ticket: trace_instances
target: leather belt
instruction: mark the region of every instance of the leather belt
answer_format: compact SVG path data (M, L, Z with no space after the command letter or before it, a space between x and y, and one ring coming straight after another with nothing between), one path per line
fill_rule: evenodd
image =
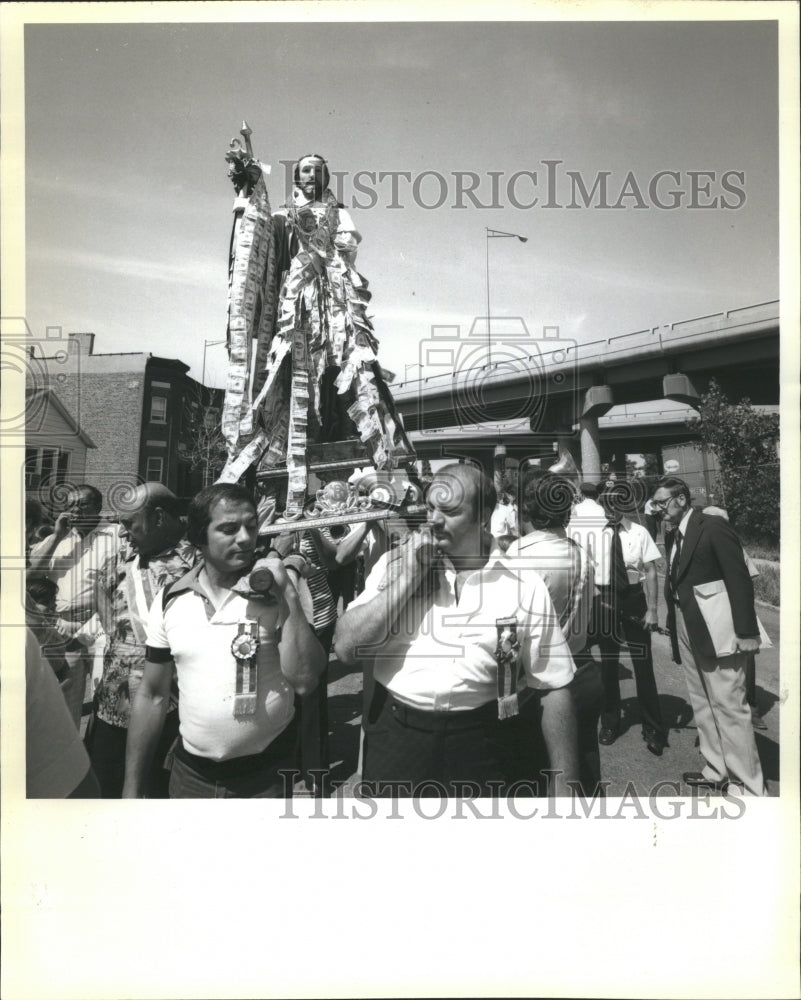
M401 725L430 732L451 732L482 728L490 724L497 724L497 703L495 699L475 709L448 711L423 710L406 704L400 701L385 689L388 703L384 706ZM383 686L376 684L377 690Z

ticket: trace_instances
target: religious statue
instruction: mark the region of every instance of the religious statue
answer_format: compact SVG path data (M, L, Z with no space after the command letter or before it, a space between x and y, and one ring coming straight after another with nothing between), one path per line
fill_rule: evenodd
M316 153L302 156L295 166L292 199L271 213L265 185L266 167L253 158L247 126L242 126L248 149L235 140L227 157L231 165L229 172L238 193L231 253L228 334L230 365L222 422L229 456L220 481L236 481L252 466L263 476L277 469L286 469L285 518L299 517L306 501L309 445L359 438L364 447L356 465L369 461L378 469L390 469L414 457L377 358L378 343L366 311L370 298L367 282L353 266L360 237L350 216L329 189L330 173L325 159ZM275 488L263 503L259 516L269 521L276 513Z

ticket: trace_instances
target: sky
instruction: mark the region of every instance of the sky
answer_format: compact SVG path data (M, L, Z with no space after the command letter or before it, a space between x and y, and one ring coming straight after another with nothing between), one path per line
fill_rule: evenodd
M255 154L273 166L269 189L274 207L286 199L286 162L314 150L345 175L339 192L363 237L357 265L369 282L381 363L401 377L416 377L420 346L435 325L458 325L461 337L487 310L487 249L492 316L521 316L534 338L548 325L582 342L778 298L777 26L753 22L80 24L27 25L25 39L27 318L37 335L49 326L96 333L95 352L143 350L184 360L199 378L205 342L225 337L227 261L233 191L226 175L225 150L245 118L251 124ZM599 208L600 192L572 209L569 170L580 177L589 193L599 173L607 170L607 208ZM224 385L225 348L207 347L208 381ZM683 192L678 209L657 208L648 186L660 171L679 172L658 182L656 198L669 205L671 188ZM457 172L477 174L476 206L456 189ZM547 209L546 160L558 161L552 207ZM410 173L392 200L391 177L378 181L377 171ZM353 177L360 171L376 172L375 181L361 180L376 196L358 192ZM692 170L713 172L702 184L691 208ZM528 240L486 239L486 228L521 234ZM491 171L500 179L493 206Z

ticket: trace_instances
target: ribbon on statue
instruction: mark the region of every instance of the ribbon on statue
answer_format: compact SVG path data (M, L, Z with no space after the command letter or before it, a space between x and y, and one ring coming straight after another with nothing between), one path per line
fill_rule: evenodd
M234 218L230 250L227 336L229 356L229 365L222 414L222 431L228 451L228 462L219 480L223 482L236 481L241 474L242 461L233 466L244 449L260 436L254 425L254 416L251 404L252 374L252 344L259 332L259 319L263 313L262 304L271 237L272 220L266 182L269 168L259 163L260 175L249 197L236 197L234 204ZM262 450L266 442L259 439L259 444L250 448L248 465L252 464L254 452Z
M497 688L498 692L498 718L501 720L519 715L518 689L523 670L521 661L519 637L517 631L519 622L515 616L496 619L497 641L495 656L498 668Z

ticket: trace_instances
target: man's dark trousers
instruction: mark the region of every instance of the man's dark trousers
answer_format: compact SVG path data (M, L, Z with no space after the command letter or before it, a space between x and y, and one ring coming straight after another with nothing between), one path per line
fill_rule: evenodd
M642 584L634 584L618 592L613 603L611 595L612 588L600 588L601 592L598 611L598 643L602 658L601 669L604 692L604 702L601 717L601 727L617 733L620 727L621 705L619 678L620 652L623 643L628 646L634 671L637 697L640 708L643 732L648 738L654 735L663 743L667 743L667 735L663 721L655 679L650 634L641 623L648 608Z

